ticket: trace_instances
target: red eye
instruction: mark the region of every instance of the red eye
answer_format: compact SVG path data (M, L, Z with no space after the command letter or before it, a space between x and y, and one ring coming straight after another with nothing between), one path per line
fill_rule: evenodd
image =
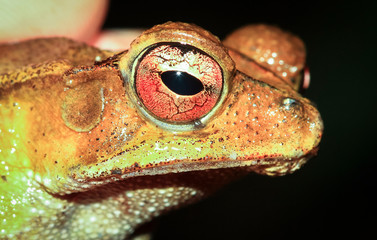
M220 97L223 85L223 81L222 70L215 60L203 52L193 46L174 44L163 44L155 47L147 51L141 59L136 70L135 83L136 91L139 98L147 110L155 116L163 121L176 122L186 122L193 121L202 117L209 113L218 101Z

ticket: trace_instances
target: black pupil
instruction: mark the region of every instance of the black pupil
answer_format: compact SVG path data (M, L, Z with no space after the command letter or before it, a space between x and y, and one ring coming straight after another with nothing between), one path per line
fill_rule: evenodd
M201 81L195 77L185 72L177 71L166 71L161 74L161 78L163 82L169 89L177 94L182 95L194 95L200 92L204 89L204 87Z

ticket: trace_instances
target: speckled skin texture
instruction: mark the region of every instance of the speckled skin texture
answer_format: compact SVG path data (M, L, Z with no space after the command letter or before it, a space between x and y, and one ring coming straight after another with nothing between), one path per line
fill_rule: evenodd
M306 53L304 44L301 39L290 33L284 31L277 27L260 24L255 25L248 25L241 28L231 34L224 40L224 44L229 48L233 50L232 57L235 58L240 54L248 57L257 63L257 67L265 68L267 70L275 76L275 82L279 78L284 81L285 85L292 86L297 89L299 83L294 80L300 71L304 68ZM252 77L258 79L265 79L270 74L261 74L260 71L255 71L249 64L245 67L238 66L238 69L242 70L249 74ZM236 62L240 64L240 60ZM280 85L281 89L283 84Z
M115 54L62 38L40 39L0 46L0 216L1 220L0 235L2 239L122 239L131 237L137 227L167 211L198 200L232 180L251 172L270 175L283 175L299 169L310 157L316 154L322 134L323 126L319 113L310 101L296 92L297 87L277 72L236 47L240 33L236 33L225 41L225 46L212 34L194 25L170 22L148 30L135 40L128 51ZM204 115L189 121L174 122L155 115L140 100L135 88L135 74L146 50L159 44L183 44L189 53L193 48L198 49L221 68L223 81L220 95L215 106ZM264 46L277 61L283 60L296 70L289 77L296 78L304 64L305 52L299 42L298 52L287 50L289 57L285 57L284 46L277 53L266 37ZM200 73L200 66L191 62L184 71ZM193 97L171 93L171 97L184 101L192 101ZM273 27L264 26L265 30L287 34ZM288 40L294 45L301 40L292 35ZM179 53L173 59L184 56ZM169 67L179 66L172 62ZM155 104L162 108L166 106Z

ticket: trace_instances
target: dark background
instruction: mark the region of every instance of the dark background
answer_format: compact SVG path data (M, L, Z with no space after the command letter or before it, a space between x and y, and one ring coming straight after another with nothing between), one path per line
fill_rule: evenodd
M278 3L267 1L238 2L234 1L200 2L158 2L152 5L144 2L112 1L104 28L148 28L167 21L181 21L194 23L223 38L234 29L248 23L268 23L277 25L300 36L307 45L308 59L312 80L311 85L304 95L317 103L325 124L325 131L318 156L311 160L300 170L288 176L274 178L252 174L226 187L209 199L162 217L155 232L155 239L267 239L298 238L303 239L333 237L356 237L360 239L369 235L374 238L376 225L376 200L375 194L377 189L375 169L376 133L376 55L376 21L376 1L310 1L292 2L282 1Z

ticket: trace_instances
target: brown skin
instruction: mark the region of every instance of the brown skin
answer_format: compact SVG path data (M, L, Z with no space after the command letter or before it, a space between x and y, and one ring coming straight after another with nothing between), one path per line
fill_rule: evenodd
M231 58L226 47L212 34L194 25L169 22L146 31L132 43L130 50L114 54L66 39L38 39L0 47L0 116L3 120L0 124L0 158L5 160L0 171L3 179L0 186L4 198L0 210L5 212L2 236L9 238L16 236L20 239L27 239L31 236L88 239L105 238L116 239L130 236L139 225L169 210L197 200L209 194L231 180L252 171L270 175L283 175L296 170L317 152L323 128L319 113L308 99L302 98L295 90L295 85L276 72L236 48L239 35L233 34L224 42L230 49ZM199 57L208 56L216 62L221 70L223 81L220 95L215 106L206 113L193 120L176 122L156 116L143 104L135 90L135 80L138 64L153 47L162 44L179 46L180 52L161 53L157 59L163 59L158 65L176 70L186 66L187 73L201 77L206 68L197 65L192 56ZM302 67L305 53L302 45L295 50L289 50L289 56L297 55L297 61L284 60L295 66L297 75ZM168 100L176 99L172 106L185 102L194 102L195 96L182 96L170 91ZM169 102L162 102L155 107L165 109ZM289 35L293 43L302 43L295 36ZM274 56L285 56L283 47ZM264 46L270 46L270 38L266 37ZM207 91L214 91L209 79ZM156 93L167 92L160 83L161 88ZM249 76L261 76L261 80L256 80Z
M277 27L260 24L245 26L232 33L224 40L224 44L231 50L232 59L247 58L252 61L245 63L241 60L234 60L239 64L236 69L243 71L253 78L261 80L275 86L282 88L290 86L297 91L300 86L300 72L304 67L305 63L306 53L304 44L301 39L290 33L282 30Z

